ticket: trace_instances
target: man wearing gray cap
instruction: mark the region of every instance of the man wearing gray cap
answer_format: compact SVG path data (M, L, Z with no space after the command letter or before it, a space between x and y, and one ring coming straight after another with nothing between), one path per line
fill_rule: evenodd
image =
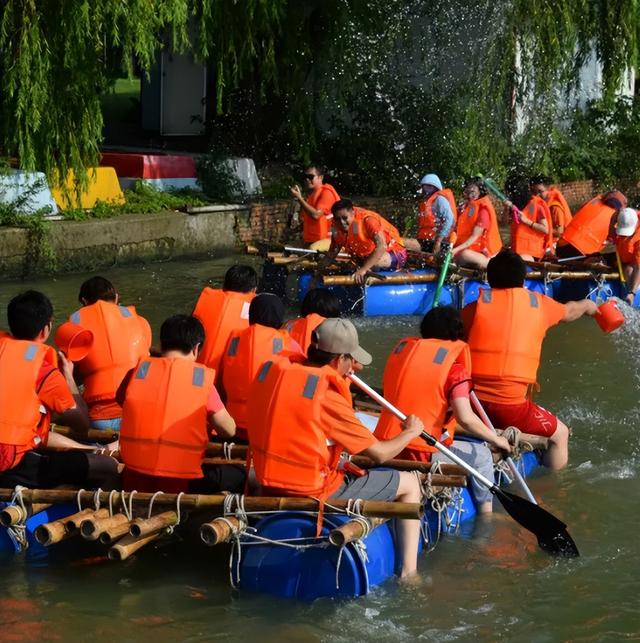
M425 429L422 422L417 416L409 416L403 424L401 433L390 440L378 440L357 418L353 409L347 376L359 365L369 365L373 358L359 344L357 330L350 321L342 319L328 319L318 325L305 364L295 364L286 359L275 359L263 365L251 389L248 430L255 471L263 494L309 496L324 499L364 499L386 501L421 502L421 492L418 480L414 473L372 469L367 472L346 473L339 463L342 452L367 455L379 465L394 457ZM416 572L420 522L416 520L399 520L397 533L401 552L401 577L408 577Z
M616 251L622 266L622 270L626 281L627 292L626 300L633 305L636 293L640 288L640 230L637 211L631 208L623 208L618 212L615 227L615 239Z

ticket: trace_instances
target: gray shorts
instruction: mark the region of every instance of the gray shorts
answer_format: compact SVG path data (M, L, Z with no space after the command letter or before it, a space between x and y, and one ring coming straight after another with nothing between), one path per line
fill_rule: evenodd
M494 465L491 451L484 442L480 442L454 439L453 445L449 447L451 451L490 480L494 480ZM470 478L470 492L476 504L482 504L491 500L492 496L491 492L474 478ZM440 462L449 463L452 461L439 452L432 455L432 462Z
M383 501L394 501L397 495L399 484L399 475L398 471L385 469L381 470L369 470L363 477L358 477L347 475L339 489L330 497L333 499L340 499L344 500L355 499L359 499Z

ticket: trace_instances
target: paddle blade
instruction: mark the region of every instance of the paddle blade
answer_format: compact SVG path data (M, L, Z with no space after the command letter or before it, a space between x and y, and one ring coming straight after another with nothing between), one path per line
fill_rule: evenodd
M509 515L517 522L535 535L541 548L550 553L564 557L576 557L580 555L576 545L566 529L566 524L541 507L521 497L503 490L495 486L491 490L501 503Z

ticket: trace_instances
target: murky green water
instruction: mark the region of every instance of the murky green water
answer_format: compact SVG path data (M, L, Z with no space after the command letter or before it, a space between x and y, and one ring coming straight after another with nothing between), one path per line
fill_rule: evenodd
M0 640L138 640L171 641L220 640L230 637L268 641L396 641L423 640L596 641L640 638L640 567L636 528L640 511L640 440L637 429L640 412L639 321L637 315L615 336L604 336L590 319L552 329L545 345L540 400L574 428L569 467L559 474L543 474L530 481L534 492L552 512L565 520L583 556L574 560L555 560L539 550L531 537L503 514L477 527L473 539L449 537L419 563L424 585L410 590L391 581L364 598L351 601L322 600L310 605L232 592L228 584L228 562L223 553L196 544L172 545L119 564L89 557L71 566L60 559L46 566L25 565L18 559L0 568ZM232 259L201 262L179 262L101 272L115 282L125 303L136 305L157 332L163 319L174 312L189 312L203 284L218 284ZM414 331L418 319L389 318L357 320L364 346L378 358L362 376L378 384L387 351L398 338ZM58 321L76 309L76 294L84 274L24 283L0 285L0 307L3 311L9 298L26 287L40 288L52 297Z

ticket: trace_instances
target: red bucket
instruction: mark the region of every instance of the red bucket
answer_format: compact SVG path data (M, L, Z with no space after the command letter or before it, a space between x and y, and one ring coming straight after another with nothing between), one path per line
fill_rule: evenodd
M624 317L615 300L611 299L599 306L596 316L595 314L595 320L603 331L604 333L609 333L620 327L625 322Z
M93 343L93 333L89 330L82 327L72 322L64 322L56 331L54 338L56 344L69 360L76 362L81 360L88 355Z

